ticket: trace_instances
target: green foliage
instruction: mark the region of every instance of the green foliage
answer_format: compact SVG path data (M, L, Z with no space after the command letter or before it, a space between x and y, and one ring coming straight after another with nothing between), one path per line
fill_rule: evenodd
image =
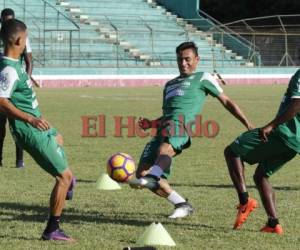
M61 228L79 241L72 245L39 241L40 236L45 226L48 214L48 200L54 181L51 177L41 170L29 156L25 155L25 170L14 169L14 145L8 131L5 143L4 167L0 169L0 249L121 249L126 246L133 246L146 227L154 221L161 222L178 245L174 249L298 249L300 242L300 219L299 181L300 171L297 157L270 179L274 186L278 203L278 213L285 232L284 236L269 235L258 232L267 219L262 207L252 214L247 222L240 231L233 231L232 227L236 213L237 198L228 174L223 156L223 148L244 130L241 124L226 111L217 100L209 97L204 108L203 120L216 120L220 126L220 133L215 139L194 138L192 147L175 159L172 176L170 181L174 188L191 202L197 211L189 218L174 221L167 218L173 207L166 201L145 190L132 190L126 185L122 185L122 189L117 191L100 191L95 188L97 178L105 171L106 160L113 153L121 151L132 155L137 161L142 150L149 138L116 138L112 136L114 128L113 115L155 118L161 116L161 103L162 89L158 87L153 88L53 89L43 89L37 90L42 113L64 136L65 148L71 168L78 179L74 200L66 202ZM275 115L286 86L230 86L225 88L226 93L238 103L256 126L262 126ZM105 114L107 121L107 137L81 138L81 116ZM247 166L246 176L250 194L259 200L258 192L254 187L252 177L255 168ZM170 249L165 246L157 249Z

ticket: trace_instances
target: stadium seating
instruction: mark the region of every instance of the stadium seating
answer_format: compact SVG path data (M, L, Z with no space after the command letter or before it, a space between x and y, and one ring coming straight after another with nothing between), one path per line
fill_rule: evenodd
M54 66L111 67L176 67L176 60L175 49L178 44L184 41L194 41L198 46L201 59L200 65L210 67L228 67L245 65L247 60L217 42L211 34L202 31L161 7L151 0L116 0L112 1L106 0L47 0L25 0L25 7L16 0L12 0L4 7L10 7L14 9L18 18L25 21L29 28L30 36L36 64L40 66ZM4 6L4 0L0 1L0 5Z

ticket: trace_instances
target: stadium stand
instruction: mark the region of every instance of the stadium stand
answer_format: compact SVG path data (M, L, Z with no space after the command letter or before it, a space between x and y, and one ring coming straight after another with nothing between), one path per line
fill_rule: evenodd
M252 43L248 44L238 36L234 36L225 28L203 12L198 13L198 8L185 8L193 13L197 12L197 20L192 20L185 18L178 12L163 4L164 0L117 0L113 1L105 0L0 0L0 6L14 9L17 17L25 22L29 28L29 32L34 58L34 75L43 82L43 86L140 86L152 84L162 85L177 73L175 49L180 42L193 40L199 46L200 59L199 69L211 72L215 70L221 73L226 73L227 81L231 83L238 83L238 79L233 75L237 73L244 76L246 83L260 82L267 83L282 82L286 82L296 68L289 68L283 69L254 67L260 65L260 60L251 55ZM252 74L281 74L280 76L263 78L248 76ZM173 1L176 2L189 3L181 0ZM196 3L200 0L194 0L190 2Z
M244 64L245 60L223 46L215 42L210 34L206 34L187 22L168 11L154 2L150 1L133 0L127 1L101 1L89 0L83 2L79 0L61 0L57 3L61 6L62 11L69 11L70 18L79 20L81 27L87 26L85 24L96 25L95 31L99 32L100 38L104 43L113 44L118 46L119 50L130 58L134 59L135 64L143 62L149 66L172 65L176 65L176 60L174 52L174 48L181 42L188 40L193 40L198 44L202 58L202 65L211 65L213 60L217 65L220 61L224 65L234 66Z
M193 25L175 15L153 1L133 0L124 1L118 0L114 1L80 0L30 0L22 1L12 0L5 3L15 10L16 16L25 21L29 27L36 64L42 67L61 66L66 67L70 66L93 67L143 67L147 66L156 67L176 67L175 46L184 41L191 40L197 43L201 57L201 66L240 66L246 64L246 60L221 44L216 42L211 33L207 33L198 29Z

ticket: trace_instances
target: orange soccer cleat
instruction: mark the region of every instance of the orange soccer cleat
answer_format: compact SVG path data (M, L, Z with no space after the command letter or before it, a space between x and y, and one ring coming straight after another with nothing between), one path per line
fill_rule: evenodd
M254 209L258 207L258 204L256 200L252 198L249 198L247 203L245 205L239 204L238 209L238 211L235 223L234 224L233 229L239 229L241 226L246 220L250 214Z
M267 225L263 227L260 231L263 232L270 233L283 234L283 229L281 225L279 224L277 224L274 228Z

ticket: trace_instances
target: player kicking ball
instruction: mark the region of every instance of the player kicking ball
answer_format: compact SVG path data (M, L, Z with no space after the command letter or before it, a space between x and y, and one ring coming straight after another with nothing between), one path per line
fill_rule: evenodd
M50 125L41 115L35 93L32 88L30 80L21 63L20 57L24 50L27 36L27 29L24 23L16 19L11 19L2 24L0 35L4 45L4 55L0 60L0 112L4 113L9 119L10 130L17 145L27 151L32 157L43 169L54 177L56 181L50 197L50 216L46 227L42 235L42 240L74 241L71 237L67 236L59 227L60 220L65 201L65 199L71 199L73 194L73 188L75 184L75 180L67 162L62 145L63 141L62 136L53 128Z
M228 96L226 96L216 80L211 74L202 72L195 72L199 61L198 50L196 46L193 42L185 42L176 47L177 61L180 75L174 79L166 83L163 93L163 113L161 117L152 121L145 118L139 119L139 125L144 129L148 129L152 127L158 127L157 134L145 147L140 159L136 175L137 179L129 181L130 186L134 188L147 188L156 194L166 199L175 206L175 211L168 217L172 219L186 217L192 213L193 209L190 203L168 185L167 179L170 173L172 158L178 155L185 149L191 146L191 139L189 133L184 125L196 119L194 117L200 113L207 95L210 95L217 98L225 108L243 124L247 129L251 129L252 126L240 109ZM187 166L182 166L186 171L188 171ZM184 128L184 133L181 132L182 128Z
M243 162L254 164L258 163L255 173L253 177L261 198L263 205L268 217L268 220L265 226L261 228L261 232L266 232L280 234L284 233L282 227L279 222L276 210L275 195L271 185L268 180L270 176L280 169L286 163L295 157L300 151L300 70L298 70L290 81L286 92L282 100L277 116L270 122L261 128L246 132L240 135L231 145L227 146L224 153L231 178L238 194L239 202L237 217L233 229L239 229L246 220L251 212L257 207L257 201L249 196L246 187L244 173L244 166Z

